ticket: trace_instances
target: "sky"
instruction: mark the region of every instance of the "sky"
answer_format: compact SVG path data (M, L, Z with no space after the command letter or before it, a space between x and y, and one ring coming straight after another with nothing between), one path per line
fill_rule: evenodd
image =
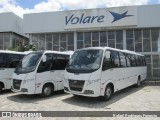
M12 12L21 17L22 18L23 18L23 14L32 13L42 12L57 11L73 10L82 9L99 8L117 7L120 6L138 5L143 5L156 4L160 4L160 0L0 0L0 13L5 12Z

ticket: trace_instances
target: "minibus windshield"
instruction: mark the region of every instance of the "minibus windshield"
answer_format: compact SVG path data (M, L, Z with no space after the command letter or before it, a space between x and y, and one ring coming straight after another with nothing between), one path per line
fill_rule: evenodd
M67 72L74 73L89 73L95 71L100 68L101 62L102 60L103 50L95 49L97 50L93 49L90 49L92 50L84 50L76 51L72 56L67 66L66 67Z
M23 74L28 73L34 71L43 53L44 52L35 52L31 53L25 56L23 60L22 58L22 60L18 65L14 72L18 74Z

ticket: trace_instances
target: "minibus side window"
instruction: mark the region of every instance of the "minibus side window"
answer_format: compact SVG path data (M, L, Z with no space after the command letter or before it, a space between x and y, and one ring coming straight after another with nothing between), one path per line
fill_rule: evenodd
M112 68L115 68L120 67L120 63L119 52L115 51L111 51L111 57L113 61L113 65Z
M126 59L124 53L120 52L119 53L120 59L121 67L126 67L127 66L126 63Z
M141 56L139 56L140 61L141 65L142 67L143 65L143 57Z
M120 63L119 52L110 50L109 53L110 51L110 58L106 59L104 56L103 66L102 69L103 71L111 68L116 68L120 67Z
M58 55L54 55L52 65L51 70L65 70L65 68L68 62L68 58L67 60L65 55L60 55L56 54Z
M6 59L6 54L4 53L0 53L0 68L6 68L7 67L6 64L6 60L5 57Z
M144 56L143 58L144 66L146 66L146 60Z
M131 67L131 60L128 54L125 54L126 58L127 66L130 67Z
M21 54L23 55L19 55L19 60L22 60L25 55Z
M130 54L132 55L130 55L131 62L131 66L134 67L135 67L137 63L136 62L135 55Z
M39 73L43 72L50 71L52 63L52 54L45 54L46 56L46 60L44 63L41 59L41 61L38 68L37 72Z
M18 54L7 54L8 66L8 68L16 68L20 61L20 58Z

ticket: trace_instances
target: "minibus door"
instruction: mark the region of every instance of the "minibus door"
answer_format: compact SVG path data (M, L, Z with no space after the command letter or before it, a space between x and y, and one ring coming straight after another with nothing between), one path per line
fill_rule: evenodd
M55 81L54 80L54 79L56 75L57 74L53 71L55 70L51 70L52 62L52 58L53 54L49 53L48 53L43 56L41 61L38 67L38 68L36 76L36 82L37 86L39 84L44 84L48 82L53 82L54 84L55 89L57 89L57 85ZM36 90L38 93L38 89L36 86Z

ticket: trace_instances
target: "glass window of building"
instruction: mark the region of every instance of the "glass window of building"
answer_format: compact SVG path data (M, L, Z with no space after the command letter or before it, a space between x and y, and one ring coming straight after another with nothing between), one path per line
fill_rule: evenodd
M40 50L44 50L45 48L45 35L43 34L39 34L39 48Z
M66 51L67 50L66 48L67 42L66 44L67 39L66 41L67 36L66 38L66 33L61 33L60 36L60 51Z
M67 36L68 43L67 48L67 50L71 50L74 51L74 33L68 33Z
M143 38L150 38L150 29L144 29L143 32Z
M92 32L92 46L95 47L99 46L99 32Z
M144 29L143 32L143 52L151 52L151 45L150 34L150 30L148 29Z
M157 29L151 29L151 33L152 47L152 52L155 52L160 51L160 50L158 50L160 47L160 46L159 42L160 44L159 39L159 30Z
M85 32L84 35L84 39L85 45L91 46L91 32Z
M58 51L59 51L60 42L59 41L59 35L60 34L56 33L54 34L53 35L53 50Z
M107 33L105 31L101 31L100 34L100 46L107 46Z
M127 50L135 51L134 50L134 39L133 30L127 30L126 33L126 42Z
M140 29L136 29L138 30L134 30L135 40L135 52L142 52L142 30Z
M4 41L5 42L9 43L10 41L10 33L4 33L3 35L4 39L3 37Z
M77 32L77 41L82 40L83 41L84 40L83 36L83 32Z
M118 30L117 32L116 30L116 48L119 49L123 49L123 31L122 30Z
M134 40L132 39L126 39L127 43L127 50L135 51L134 50Z
M153 63L153 75L154 77L158 77L159 79L160 75L160 55L152 55Z
M46 49L48 50L52 50L52 34L46 34Z
M126 33L126 38L132 38L133 40L133 30L127 30Z
M77 41L77 49L80 49L84 47L83 44L85 43L82 41Z
M144 38L143 41L143 52L151 52L151 43L150 39Z
M38 35L36 34L32 34L32 42L35 46L37 50L38 48ZM14 39L15 39L15 38L14 37Z
M3 50L3 33L0 33L0 50Z
M109 31L108 34L108 46L114 48L115 48L115 31Z
M152 72L151 61L151 55L145 55L145 57L147 68L147 78L150 78L152 76Z
M153 63L153 68L160 68L160 56L158 55L152 55Z
M77 32L77 49L80 49L84 47L84 41L83 32Z
M92 32L92 40L99 40L99 32Z

